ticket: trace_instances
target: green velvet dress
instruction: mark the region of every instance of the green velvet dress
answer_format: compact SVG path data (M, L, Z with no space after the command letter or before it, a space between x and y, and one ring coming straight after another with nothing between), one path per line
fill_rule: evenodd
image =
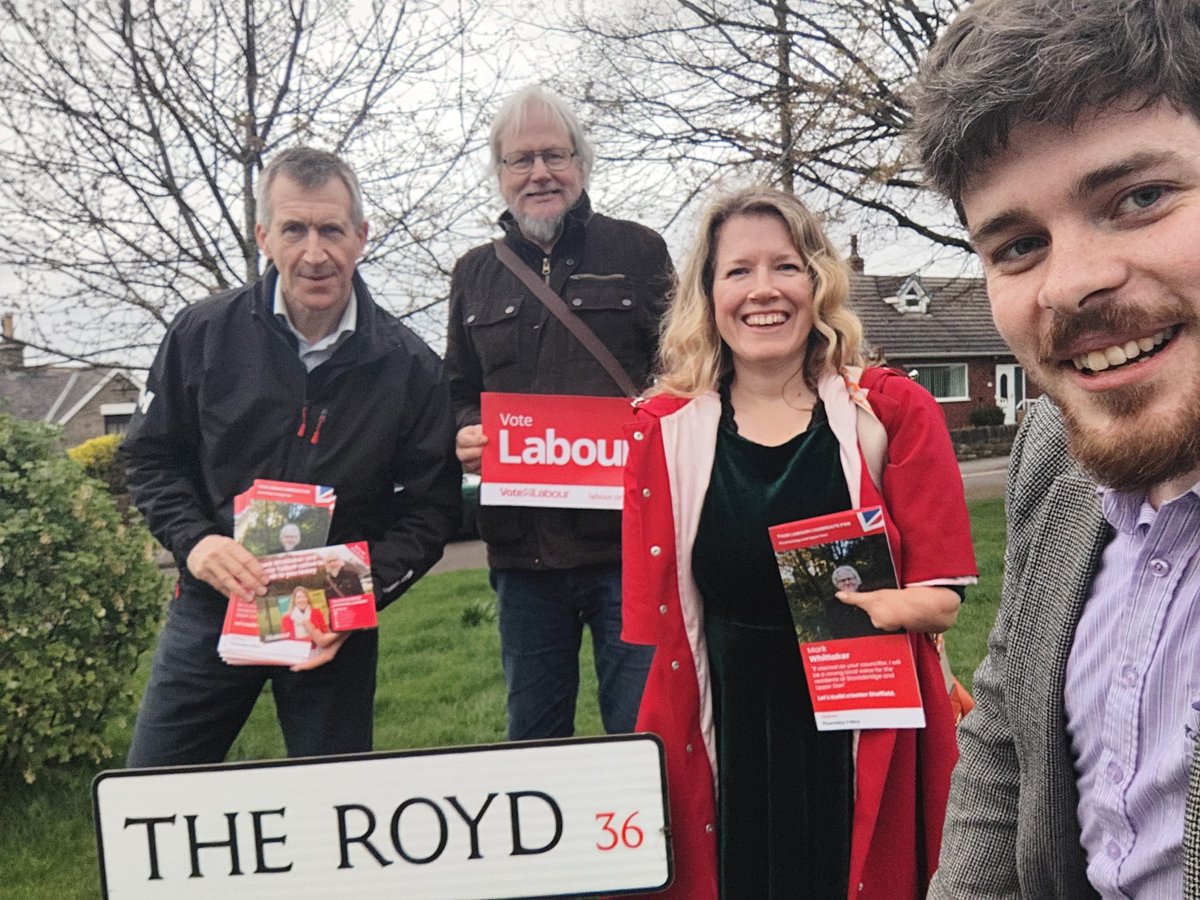
M765 447L740 437L728 413L718 432L715 461L693 549L693 573L703 599L716 728L718 777L717 820L720 896L726 900L836 900L847 895L853 794L850 732L817 732L789 610L768 535L768 526L849 509L850 499L840 465L838 444L819 406L807 431L776 447Z

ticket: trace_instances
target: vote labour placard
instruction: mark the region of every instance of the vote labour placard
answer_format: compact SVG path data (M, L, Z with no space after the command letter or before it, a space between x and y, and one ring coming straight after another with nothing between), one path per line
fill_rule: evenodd
M635 417L629 398L513 394L486 392L481 395L482 427L489 440L483 449L480 501L482 505L610 509L621 509L623 500L622 471L629 449L622 428Z
M672 876L662 745L656 735L640 734L422 751L106 772L96 778L93 791L103 897L107 900L271 900L409 898L456 900L612 895L665 888Z

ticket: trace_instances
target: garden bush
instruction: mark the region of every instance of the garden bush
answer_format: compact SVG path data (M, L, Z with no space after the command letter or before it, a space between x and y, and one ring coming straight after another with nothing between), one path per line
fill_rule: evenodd
M120 435L109 434L87 440L67 450L67 455L81 465L88 475L104 483L110 493L115 496L127 493L127 487L124 468L118 453Z
M969 424L973 427L994 426L1003 425L1005 420L1005 411L995 404L973 408L969 414Z
M133 709L132 678L140 655L154 639L167 588L150 555L150 538L143 526L123 523L109 494L76 463L56 448L54 430L0 413L0 606L0 768L21 771L29 782L47 765L83 758L98 762L112 756L103 734L106 717Z

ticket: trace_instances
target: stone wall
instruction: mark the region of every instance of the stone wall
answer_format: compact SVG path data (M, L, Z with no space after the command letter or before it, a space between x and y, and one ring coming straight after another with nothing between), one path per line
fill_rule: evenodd
M950 430L950 435L958 460L965 460L1007 455L1010 451L1018 426L1014 424L1009 425L970 427Z

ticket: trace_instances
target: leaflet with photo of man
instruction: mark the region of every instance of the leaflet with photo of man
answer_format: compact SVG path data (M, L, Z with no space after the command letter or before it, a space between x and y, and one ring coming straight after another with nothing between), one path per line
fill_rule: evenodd
M260 616L260 637L267 640L333 631L338 632L376 627L377 621L367 542L358 542L265 556L260 560L270 582L265 597L259 598Z
M234 498L234 539L258 557L287 552L320 548L327 544L330 525L337 497L332 487L301 483L256 479L250 488Z
M377 614L367 541L266 555L260 559L270 581L266 595L252 599L231 596L218 649L223 661L235 665L254 664L291 665L306 659L325 637L333 633L377 627Z
M923 727L925 722L909 635L899 632L885 632L873 626L867 613L836 598L839 591L867 592L899 586L887 538L885 518L881 507L871 507L772 526L769 531L797 636L818 730Z

